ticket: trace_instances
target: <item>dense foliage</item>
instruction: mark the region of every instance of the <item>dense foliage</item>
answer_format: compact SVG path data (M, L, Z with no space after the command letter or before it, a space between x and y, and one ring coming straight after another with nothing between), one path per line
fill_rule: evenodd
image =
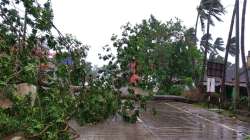
M87 54L88 46L83 44L71 35L64 35L57 29L53 23L53 13L50 0L46 1L44 4L40 4L35 1L29 0L4 0L0 2L0 94L0 98L7 98L13 103L11 108L4 109L0 108L0 139L8 135L17 133L29 139L43 139L47 140L66 139L72 139L74 135L70 129L68 122L71 118L76 118L81 124L98 122L114 114L118 107L118 101L117 96L111 87L110 89L111 84L106 79L90 78L91 68L91 64L85 61ZM33 95L24 97L17 94L17 86L21 83L27 83L37 88L37 95L34 106L30 104ZM52 50L56 53L53 58L49 58L48 53ZM59 36L52 35L52 29L56 30ZM110 86L103 87L104 83ZM89 82L89 87L84 84Z
M8 98L12 103L11 108L0 108L0 138L17 133L29 139L60 140L72 139L74 136L68 123L72 119L76 119L80 125L96 123L104 120L118 112L126 122L135 123L142 109L146 110L146 102L150 97L135 94L133 89L127 85L129 76L129 70L128 65L134 57L138 64L138 73L140 77L139 86L144 89L151 90L156 87L160 89L159 94L163 94L180 95L186 86L192 87L193 83L199 81L203 54L196 46L195 30L185 28L179 19L172 20L165 22L159 21L153 16L139 24L133 26L129 23L123 26L122 36L113 35L111 39L113 43L113 47L117 50L117 55L113 54L110 47L106 46L103 48L106 54L100 58L110 62L99 70L95 71L85 59L87 55L88 45L84 45L73 36L69 34L63 35L56 27L53 23L53 11L51 7L51 1L49 0L42 4L32 0L2 0L0 3L0 98ZM201 40L201 46L208 51L211 60L222 61L218 54L217 50L224 50L220 46L224 44L221 38L216 39L214 44L211 43L209 32L207 36L206 33ZM17 95L17 86L21 83L26 83L33 86L37 89L36 99L34 105L30 105L34 95L21 96ZM129 90L129 95L124 99L119 92L119 89L124 86L128 86ZM48 53L52 50L56 55L49 59ZM51 30L56 30L58 36L53 35ZM247 100L242 98L243 101Z
M95 81L94 80L93 86L92 84L87 94L82 95L77 99L81 100L79 102L78 108L75 114L77 121L81 124L79 125L83 125L87 123L96 123L108 118L111 115L115 115L115 114L119 108L117 107L119 107L118 102L119 104L118 94L114 92L111 88L103 87L102 82L99 80Z
M117 58L116 62L120 67L121 71L124 73L128 73L128 65L134 56L138 64L138 71L141 78L141 87L151 89L157 85L161 89L165 91L169 90L171 86L178 83L182 85L186 85L189 80L194 73L198 78L201 64L201 53L196 47L195 38L193 29L187 29L182 25L181 21L177 19L169 21L165 23L158 21L155 17L151 16L149 20L143 20L141 24L133 26L129 23L124 26L121 37L114 35L112 37L113 45L117 50ZM195 66L196 67L192 68L192 62L193 58L195 61Z

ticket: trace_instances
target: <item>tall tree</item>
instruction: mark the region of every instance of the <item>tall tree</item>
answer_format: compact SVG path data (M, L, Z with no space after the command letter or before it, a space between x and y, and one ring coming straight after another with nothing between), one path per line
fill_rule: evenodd
M141 78L142 83L146 85L150 88L154 84L158 83L162 90L167 89L173 85L175 80L178 80L192 77L191 60L191 56L197 60L196 68L199 69L200 63L201 54L199 50L195 46L193 39L192 30L186 30L179 20L173 20L163 23L152 17L148 20L143 20L141 24L133 26L129 24L125 25L123 29L122 38L117 38L117 36L112 37L114 47L118 48L117 49L117 61L124 73L128 68L128 64L134 56L139 64L138 67L139 74Z
M206 24L207 29L206 32L207 36L206 41L206 45L204 51L203 65L201 73L201 79L199 80L203 81L204 80L204 76L206 71L207 55L209 44L209 37L211 36L209 32L210 32L210 25L214 25L214 21L213 21L212 17L219 21L223 21L222 20L219 16L225 13L225 10L223 6L220 1L221 0L201 0L200 4L198 8L198 16L199 16L201 21L202 28L203 32L205 27L204 24L204 20L207 20L207 26ZM197 21L196 22L196 31L197 32ZM196 19L198 20L199 18ZM195 34L196 35L197 33L196 33Z
M240 93L239 84L239 59L240 43L239 45L240 41L240 32L239 25L240 27L239 22L239 0L236 0L236 26L235 24L236 28L236 50L235 65L235 89L234 102L233 100L234 105L233 106L235 112L238 107L239 99L239 91Z
M250 83L248 71L245 54L245 18L246 12L247 0L244 0L243 4L242 15L242 20L241 24L242 22L241 29L241 54L243 66L246 77L247 86L248 100L248 107L250 110Z
M212 16L213 17L218 21L222 21L222 20L219 16L225 13L225 10L223 6L220 1L221 0L201 0L199 5L197 9L197 15L195 27L195 36L197 36L198 26L199 20L201 24L201 28L203 32L204 34L205 32L205 21L208 20L208 17ZM211 17L210 20L210 24L215 26L214 21ZM210 16L209 15L210 12Z
M52 36L51 32L53 16L53 11L51 5L51 1L49 0L45 1L42 5L36 2L31 0L2 0L0 3L0 38L6 43L0 45L0 49L1 53L5 53L9 55L13 53L17 53L17 55L10 55L16 58L10 58L14 61L8 64L15 63L9 70L2 73L3 69L2 67L1 70L0 75L8 75L12 73L17 73L16 77L18 77L18 82L28 81L31 83L35 83L36 81L32 76L36 73L27 72L24 70L19 71L21 67L30 66L34 66L34 71L39 62L34 59L30 59L33 51L37 46L41 45L41 38L45 38L49 41ZM5 78L0 76L0 79L4 81L13 82L13 78L10 80L6 80ZM52 45L49 42L48 45Z
M213 44L211 41L212 41L212 37L210 35L209 39L208 46L207 54L209 55L209 60L213 61L214 58L215 60L218 55L219 57L219 53L218 51L224 52L223 51L226 49L223 47L224 43L223 39L220 37L216 38ZM204 50L207 45L207 34L203 35L205 36L202 36L200 44L202 52L204 53Z
M227 41L225 54L224 61L224 67L222 75L222 82L221 86L222 84L221 91L222 89L221 94L221 98L223 102L225 99L225 82L226 76L225 78L227 65L228 57L229 53L232 48L232 35L234 27L235 20L236 8L236 1L235 4L231 19L231 21L229 31L228 37Z

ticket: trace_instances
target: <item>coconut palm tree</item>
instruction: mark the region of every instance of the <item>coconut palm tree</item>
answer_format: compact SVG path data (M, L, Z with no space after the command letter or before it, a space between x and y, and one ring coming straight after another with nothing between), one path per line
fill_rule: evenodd
M248 107L250 110L250 83L248 71L245 57L245 43L244 45L245 41L245 20L246 10L247 0L244 0L243 4L242 15L242 20L241 24L242 22L241 29L241 54L243 66L246 76L247 87L248 99Z
M219 16L225 13L225 11L224 7L221 3L220 0L201 0L199 7L197 8L198 12L197 20L200 18L202 29L204 33L205 26L204 21L207 20L207 24L206 25L207 29L206 34L206 44L204 49L204 53L203 64L201 75L201 81L205 80L204 79L204 76L206 68L207 59L207 55L209 47L210 27L210 25L215 25L214 22L213 18L214 18L218 21L222 21L222 20ZM198 24L198 21L196 21L196 27ZM196 29L196 31L195 36L197 33L197 26Z
M226 68L228 59L228 55L231 51L231 54L235 54L236 56L235 48L234 50L235 46L236 45L232 45L235 44L235 38L232 38L232 36L235 20L236 6L234 6L234 9L232 15L230 26L228 37L227 41L225 54L224 61L224 67L222 77L222 83L221 90L222 88L221 98L224 102L225 98L225 82Z
M201 0L201 1L197 9L197 15L195 27L195 36L197 36L198 26L199 20L201 24L201 28L204 34L205 32L205 21L209 19L207 18L210 18L210 22L211 25L215 25L214 22L215 21L211 18L211 16L215 18L216 20L221 22L223 20L218 16L220 16L225 13L225 10L223 6L220 1L221 0Z
M224 52L223 51L226 49L223 47L224 43L223 39L220 37L216 38L216 39L213 44L211 41L212 41L211 33L209 37L208 36L207 38L207 34L206 34L202 36L200 43L201 49L204 54L205 48L207 45L207 39L208 37L209 38L208 45L208 52L207 52L209 55L209 60L211 60L212 62L212 60L217 58L219 56L219 52L218 51Z
M250 110L250 82L247 68L246 64L245 55L245 43L244 45L245 39L245 35L244 37L245 29L245 18L246 10L247 0L244 0L243 4L242 15L241 35L241 44L240 43L239 40L240 33L239 32L239 0L236 0L231 21L230 29L229 32L228 41L226 46L226 50L224 62L225 67L224 70L222 80L222 96L226 95L225 94L225 79L226 65L229 53L233 53L236 57L236 81L235 85L236 89L236 97L234 101L234 109L236 109L237 105L237 100L239 97L239 76L238 72L239 68L239 44L240 46L241 45L241 54L243 65L244 71L246 75L247 86L248 98L248 106ZM232 38L232 33L235 20L236 22L236 37ZM225 99L225 96L224 98L221 99Z
M226 47L226 50L224 64L224 70L222 80L222 91L223 101L225 98L225 77L226 67L228 56L229 53L233 53L234 56L235 54L235 93L233 103L233 108L235 112L236 110L238 105L239 95L239 50L239 35L240 37L239 30L239 0L235 0L235 4L232 17L231 22L229 33L228 40ZM235 26L235 37L232 38L232 32L234 27L234 23L236 23Z
M236 6L235 4L236 8L236 33L235 31L236 35L235 34L236 38L236 50L235 65L235 93L234 97L235 97L233 101L233 108L235 112L238 107L239 99L239 91L240 93L239 88L239 59L240 45L240 41L239 43L240 37L240 31L239 26L240 28L239 21L239 0L236 0Z

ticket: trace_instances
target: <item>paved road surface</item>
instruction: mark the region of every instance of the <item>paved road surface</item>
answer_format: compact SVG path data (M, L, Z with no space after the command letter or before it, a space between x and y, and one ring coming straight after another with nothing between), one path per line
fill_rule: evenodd
M148 111L143 113L140 117L138 123L134 124L129 124L124 122L117 116L102 123L96 124L98 125L80 127L74 122L71 123L80 135L79 140L241 140L245 138L247 134L250 134L250 124L216 114L216 113L195 107L189 104L173 102L165 102L153 101L148 104ZM156 108L157 113L153 116L152 108Z

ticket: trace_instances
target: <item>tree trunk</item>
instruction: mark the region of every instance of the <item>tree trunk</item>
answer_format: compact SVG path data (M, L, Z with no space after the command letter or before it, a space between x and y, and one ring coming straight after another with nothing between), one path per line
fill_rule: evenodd
M235 113L238 107L239 99L239 81L240 83L239 79L240 81L239 76L239 49L240 45L239 42L240 44L239 39L240 36L239 31L239 0L236 0L236 50L235 65L235 89L234 102L233 109L234 107L234 111Z
M222 102L225 101L226 98L225 93L225 82L226 76L225 78L226 72L226 70L228 57L230 46L230 42L232 37L232 33L233 31L235 18L236 10L236 2L235 4L232 16L231 21L229 32L226 46L226 49L224 61L224 67L222 76L221 91L221 96Z
M28 15L27 10L25 10L24 23L23 33L22 40L22 44L23 46L21 47L25 48L26 40L27 24L27 20L28 16L27 13Z
M202 86L202 92L204 92L204 88L203 83L205 76L206 72L207 60L207 56L209 44L209 40L210 32L209 34L210 30L210 26L211 14L211 9L209 12L207 23L207 31L206 35L207 33L206 44L204 53L203 64L201 76L201 81L200 79Z
M242 60L244 71L246 75L247 88L248 98L248 107L250 110L250 82L249 77L248 70L246 62L245 53L245 43L244 45L245 41L245 18L246 12L247 0L244 0L243 5L242 15L241 36L241 54Z
M199 17L200 16L199 12L198 12L196 20L195 29L195 37L197 38L198 25Z
M199 78L197 79L195 72L195 58L192 56L191 60L192 58L192 80L196 82L194 82L195 84L196 87L199 80ZM200 15L198 11L195 27L195 45L197 42L197 35L198 25L199 17Z

